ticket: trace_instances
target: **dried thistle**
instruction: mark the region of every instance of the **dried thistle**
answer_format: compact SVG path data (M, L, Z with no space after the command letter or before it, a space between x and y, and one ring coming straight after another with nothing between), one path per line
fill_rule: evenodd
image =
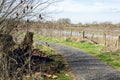
M29 6L27 4L26 8L29 9Z
M25 9L23 9L23 13L25 13Z
M32 5L30 9L33 9L33 7Z
M27 19L27 22L29 22L29 19Z
M39 14L39 18L42 19L43 19L41 15L42 14Z
M17 18L19 15L17 12L16 14Z
M23 0L20 0L20 3L23 3Z
M19 27L17 26L16 24L15 28Z

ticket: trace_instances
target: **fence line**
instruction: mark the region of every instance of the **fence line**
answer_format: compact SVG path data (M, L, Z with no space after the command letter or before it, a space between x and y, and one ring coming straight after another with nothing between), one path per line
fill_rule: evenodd
M102 44L106 47L110 47L111 46L116 48L116 47L120 49L120 36L116 36L115 39L113 35L113 37L107 34L109 33L105 32L101 33L103 34L95 34L97 33L90 31L92 32L88 31L90 32L83 30L76 31L71 29L70 30L58 29L44 29L42 28L39 30L34 31L40 34L38 35L52 37L60 39L62 38L63 39L71 38L71 39L79 41L82 40L86 39L86 38L90 40L90 41L94 41L96 43ZM116 43L117 40L117 45Z

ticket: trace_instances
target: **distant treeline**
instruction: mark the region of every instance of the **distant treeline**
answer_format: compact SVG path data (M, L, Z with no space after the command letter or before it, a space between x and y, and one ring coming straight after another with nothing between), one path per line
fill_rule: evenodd
M21 28L24 28L26 26L30 28L34 29L38 28L36 29L40 28L51 29L59 29L63 30L61 29L68 30L72 30L70 29L74 30L90 28L91 29L100 29L109 30L107 29L111 30L109 29L114 30L120 30L120 23L114 24L113 24L110 22L106 22L98 23L96 22L83 24L81 23L76 24L72 24L70 20L68 19L60 19L56 21L32 21L26 22L28 21L24 22L26 21L21 21L19 25L17 25Z

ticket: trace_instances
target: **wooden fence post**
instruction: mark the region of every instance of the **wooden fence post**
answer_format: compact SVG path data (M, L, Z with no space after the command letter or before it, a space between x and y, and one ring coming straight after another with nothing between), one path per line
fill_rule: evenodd
M86 38L85 37L85 31L82 31L82 39Z
M70 36L71 38L72 36L72 31L71 29Z
M118 36L118 49L120 49L120 36Z
M104 33L103 36L104 43L103 43L105 47L106 45L106 33Z
M94 33L92 33L92 35L90 39L92 41L94 37Z

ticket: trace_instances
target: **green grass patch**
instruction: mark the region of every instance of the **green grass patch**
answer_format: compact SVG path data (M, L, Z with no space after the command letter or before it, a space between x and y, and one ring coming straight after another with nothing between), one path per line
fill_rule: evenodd
M104 53L106 52L102 53L101 51L104 47L105 46L95 45L88 42L80 43L81 42L72 41L68 39L64 40L62 39L58 39L60 40L53 38L49 37L45 37L36 35L34 37L35 40L42 40L52 42L58 43L70 46L81 49L82 50L94 56L95 56L105 62L109 65L118 70L120 70L120 52L116 52L112 53L113 52Z
M110 52L112 53L108 52L110 53L102 53L96 56L98 57L108 64L114 68L118 70L120 70L120 56L116 54L120 54L119 52L114 53Z
M61 43L65 45L71 46L77 48L78 48L85 51L90 53L96 55L96 51L98 55L99 54L101 50L102 48L103 50L103 46L94 45L88 42L81 43L79 42L67 40L59 39L59 40L54 38L46 37L40 36L40 37L36 35L35 34L34 39L38 40L51 41L49 42Z

